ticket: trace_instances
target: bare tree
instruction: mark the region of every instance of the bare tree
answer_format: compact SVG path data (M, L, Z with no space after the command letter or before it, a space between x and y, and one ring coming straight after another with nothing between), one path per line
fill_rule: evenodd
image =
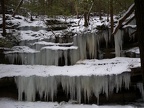
M12 16L13 18L15 16L18 10L22 4L23 2L23 0L21 0L17 6Z
M139 47L140 51L141 65L141 69L143 80L143 86L144 84L144 13L143 9L144 5L144 0L134 0L135 2L135 12L136 20L137 30L136 34L138 38Z
M89 25L89 17L90 17L90 13L93 7L94 1L92 0L91 1L84 1L83 3L84 3L84 26L86 26L87 27ZM90 7L89 7L89 4L90 4ZM91 4L90 3L91 3Z
M110 0L110 16L111 28L111 34L113 31L114 24L113 17L113 0Z
M144 19L143 21L144 17L144 13L143 9L144 5L144 0L137 0L133 1L136 3L134 5L133 3L125 14L119 21L117 25L113 31L112 35L113 33L113 35L117 32L119 28L123 26L122 24L125 20L125 19L131 15L134 11L135 10L136 25L137 25L136 35L138 38L138 42L140 51L141 67L142 81L144 86ZM129 21L124 24L127 24L131 21ZM134 16L130 19L130 20L134 18Z

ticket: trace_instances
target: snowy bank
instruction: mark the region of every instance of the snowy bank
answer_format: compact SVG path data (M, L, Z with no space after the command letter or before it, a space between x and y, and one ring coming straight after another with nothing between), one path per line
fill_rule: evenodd
M41 98L39 99L43 99L47 101L53 101L58 91L58 86L61 85L63 90L67 93L67 97L70 92L70 99L75 100L79 103L81 103L82 99L83 98L85 102L89 100L92 94L97 98L97 103L99 103L99 96L101 93L105 94L108 99L109 94L113 93L114 89L118 92L120 91L123 86L125 89L129 89L130 81L130 73L126 73L132 70L130 69L136 67L140 66L140 59L138 58L128 58L116 57L118 58L99 60L96 59L92 60L86 60L77 62L77 64L72 66L66 66L60 67L56 66L52 66L30 65L0 65L0 76L1 78L6 77L15 77L15 81L18 89L18 100L22 100L24 99L28 101L35 101L37 92ZM83 94L81 93L83 90Z
M77 64L72 66L65 66L61 67L57 66L52 66L34 65L8 65L0 64L0 78L10 76L8 77L17 76L34 76L32 75L41 76L53 76L57 75L74 76L83 76L100 75L98 76L106 75L119 74L123 72L127 72L132 70L129 68L139 67L140 65L140 59L138 58L133 58L119 57L115 57L117 58L109 59L98 60L96 59L90 60L86 60L77 62Z

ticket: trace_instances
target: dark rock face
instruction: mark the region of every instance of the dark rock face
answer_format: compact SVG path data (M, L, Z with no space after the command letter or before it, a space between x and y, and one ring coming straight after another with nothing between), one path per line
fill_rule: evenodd
M0 48L0 64L8 64L9 63L8 59L5 58L4 50L5 51L10 49L8 49Z
M12 98L17 99L18 96L17 89L15 82L13 77L4 77L6 78L1 78L0 81L0 97L8 97Z

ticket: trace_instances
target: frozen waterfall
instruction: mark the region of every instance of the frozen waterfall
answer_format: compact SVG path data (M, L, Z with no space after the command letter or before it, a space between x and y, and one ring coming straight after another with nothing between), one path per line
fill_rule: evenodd
M34 65L56 65L58 66L71 65L75 64L78 60L90 59L99 58L100 56L100 44L101 42L105 42L106 47L108 43L108 33L107 31L103 31L98 33L96 32L90 32L78 34L78 35L73 37L73 42L69 43L56 43L43 41L35 42L29 41L27 42L28 46L17 46L12 48L12 51L5 52L5 57L8 58L9 62L13 64L17 64Z
M78 55L80 60L87 59L91 59L98 58L99 53L98 55L98 53L100 49L101 45L100 47L100 44L103 40L106 44L106 48L108 44L108 33L107 31L103 31L101 32L90 32L78 34L78 35L74 37L74 46L78 46L78 52L77 56Z
M42 47L40 51L35 50L25 46L22 46L18 47L17 45L17 48L21 48L20 50L14 51L5 52L6 59L7 58L8 58L10 63L15 64L15 63L17 64L21 63L19 64L32 65L57 65L55 66L62 65L71 65L75 64L78 60L77 53L77 49L79 49L75 46L66 47L58 46L48 46ZM27 50L24 50L25 49Z
M83 97L84 101L89 101L90 98L93 93L97 99L97 104L99 101L99 96L101 93L106 95L107 99L110 93L112 93L116 88L116 92L120 91L120 90L122 86L126 88L127 89L129 89L130 78L130 74L128 73L121 73L123 74L116 75L94 76L96 75L88 76L49 76L45 77L37 76L32 76L28 77L20 76L15 77L15 81L17 85L18 91L18 100L35 101L37 92L41 99L53 101L54 99L57 95L57 90L59 85L61 84L62 88L65 93L70 94L70 99L75 100L77 100L80 104Z
M123 35L123 34L122 30L118 30L114 37L115 41L115 55L118 57L122 56L121 55L122 46L123 40L122 41Z

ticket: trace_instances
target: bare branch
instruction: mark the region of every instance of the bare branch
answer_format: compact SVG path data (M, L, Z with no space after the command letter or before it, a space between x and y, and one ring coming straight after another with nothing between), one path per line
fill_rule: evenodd
M137 30L136 30L129 35L132 36L135 34L136 34Z
M133 7L136 5L132 4L128 10L124 15L122 18L120 18L117 25L114 29L112 33L113 37L115 35L118 30L122 25L122 24L125 20L127 18L132 14L135 8Z
M24 0L21 0L17 6L12 16L13 18L22 4L24 2L22 1Z
M122 25L122 27L130 23L135 17L135 15L133 15L129 20Z

